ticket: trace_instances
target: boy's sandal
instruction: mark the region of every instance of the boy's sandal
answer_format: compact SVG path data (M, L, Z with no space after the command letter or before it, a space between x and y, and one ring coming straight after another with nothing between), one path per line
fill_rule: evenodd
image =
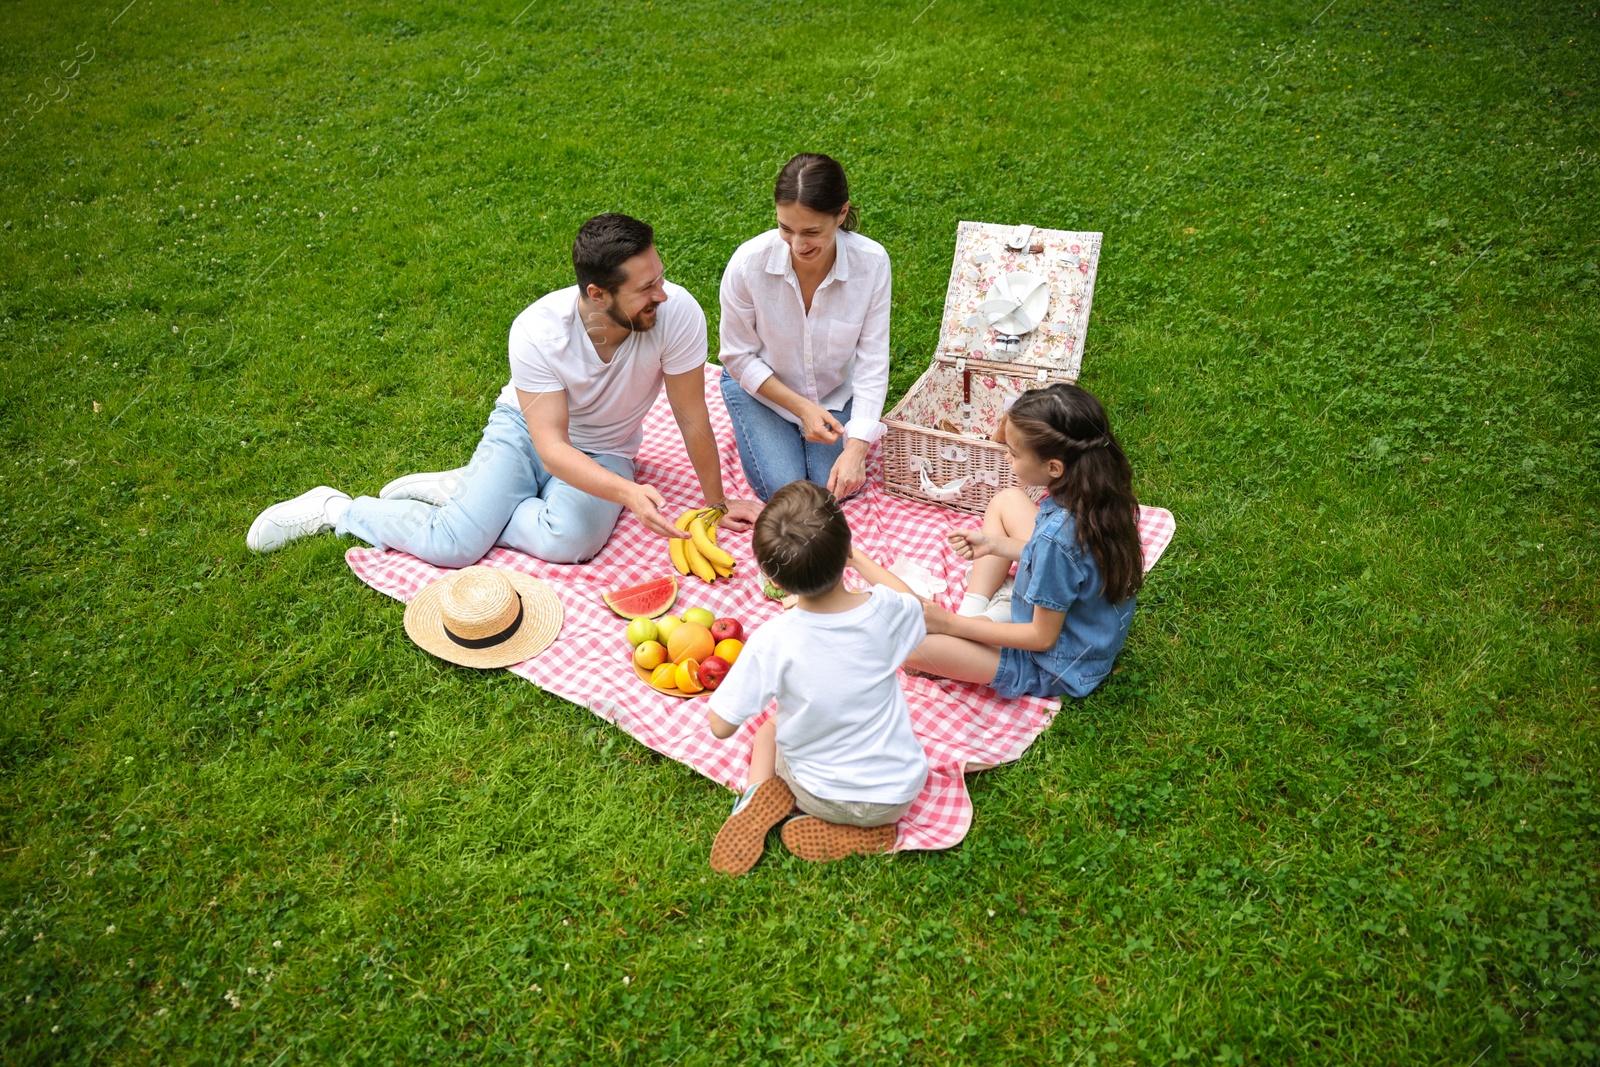
M775 775L748 790L717 834L710 853L710 865L716 871L731 875L741 875L753 867L763 852L768 831L794 809L794 796L787 784Z
M795 855L810 862L829 862L853 855L866 855L882 853L891 850L896 840L896 828L893 824L868 828L830 823L814 816L802 815L784 822L781 832L782 843Z

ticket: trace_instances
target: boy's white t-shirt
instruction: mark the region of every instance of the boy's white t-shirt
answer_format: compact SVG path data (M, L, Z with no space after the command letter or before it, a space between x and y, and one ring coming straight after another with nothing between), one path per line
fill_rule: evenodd
M797 783L820 799L897 805L917 797L929 773L926 755L912 728L909 710L896 670L926 635L922 606L915 597L881 586L872 586L866 603L844 612L825 614L793 608L756 629L710 700L710 709L729 724L740 724L776 699L776 743Z
M688 372L704 365L707 355L707 330L704 312L689 291L671 282L662 283L669 298L658 307L656 325L647 331L631 333L608 363L601 361L585 330L578 311L579 289L576 285L547 294L524 310L513 323L509 337L510 380L496 400L518 408L517 389L530 393L566 392L569 416L568 433L571 445L588 454L612 454L634 459L642 442L644 418L659 394L664 375Z

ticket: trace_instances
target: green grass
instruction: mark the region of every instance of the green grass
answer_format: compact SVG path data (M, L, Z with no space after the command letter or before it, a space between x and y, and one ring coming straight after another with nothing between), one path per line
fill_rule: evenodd
M1579 1063L1600 1060L1600 733L1600 420L1600 185L1594 4L1358 3L1245 5L637 3L443 5L158 2L60 7L24 0L8 5L0 82L13 113L1 159L0 584L0 1039L5 1063L638 1062L682 1063ZM331 536L256 558L242 537L259 508L320 481L368 493L397 473L462 463L505 376L505 330L527 302L568 281L570 235L591 212L622 209L654 222L669 272L708 306L735 244L770 225L770 182L783 158L805 148L834 152L849 168L865 229L895 257L894 396L931 357L957 220L1017 221L1106 232L1083 383L1105 400L1134 463L1140 497L1176 513L1179 533L1147 589L1117 676L1063 713L1020 763L971 778L977 819L958 849L814 868L777 853L737 883L709 877L705 857L729 795L511 675L449 668L404 639L398 606L353 580Z

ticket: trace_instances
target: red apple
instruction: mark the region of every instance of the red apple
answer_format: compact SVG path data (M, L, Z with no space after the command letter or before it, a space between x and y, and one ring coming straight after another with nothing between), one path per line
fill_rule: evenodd
M744 633L742 625L738 620L731 618L718 618L710 628L714 642L720 642L729 639L743 641Z
M699 665L699 679L707 689L716 689L732 667L726 660L714 655L702 661Z

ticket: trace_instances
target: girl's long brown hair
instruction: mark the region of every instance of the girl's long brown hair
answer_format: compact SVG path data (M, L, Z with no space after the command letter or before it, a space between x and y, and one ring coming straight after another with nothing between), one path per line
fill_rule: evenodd
M1074 516L1078 542L1092 554L1103 580L1103 597L1110 603L1119 603L1134 595L1143 583L1142 552L1136 527L1137 502L1133 492L1131 466L1110 428L1105 409L1094 396L1076 385L1058 384L1025 392L1016 400L1006 418L1007 442L1026 448L1044 462L1058 458L1065 471L1047 487L1053 501Z

